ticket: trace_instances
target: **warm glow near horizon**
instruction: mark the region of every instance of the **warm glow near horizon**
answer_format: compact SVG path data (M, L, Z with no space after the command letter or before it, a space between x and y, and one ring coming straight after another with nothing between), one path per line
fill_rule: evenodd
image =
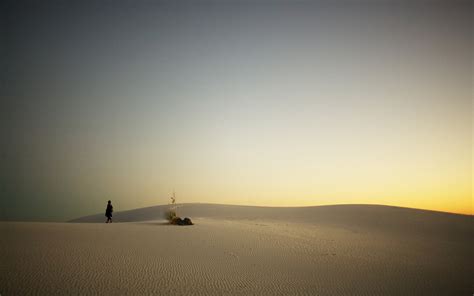
M2 109L2 126L6 130L3 152L1 219L60 220L100 212L108 199L113 200L116 211L166 203L174 187L179 203L194 202L270 206L300 206L342 204L380 204L468 214L472 214L472 13L461 4L420 5L415 9L409 5L384 3L357 5L350 4L306 3L194 5L165 2L137 5L131 8L117 4L112 11L89 5L73 11L61 6L29 11L16 6L10 14L8 74L4 90L8 101Z

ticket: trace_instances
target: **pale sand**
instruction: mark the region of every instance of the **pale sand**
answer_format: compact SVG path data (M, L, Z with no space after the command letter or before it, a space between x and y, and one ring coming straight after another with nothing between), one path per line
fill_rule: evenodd
M417 210L378 206L338 206L295 208L267 208L191 204L180 206L178 214L191 216L196 226L170 226L161 221L118 223L44 223L0 222L1 239L0 248L0 292L1 296L38 294L43 295L87 294L114 295L184 295L413 295L473 295L473 217ZM165 206L115 213L115 221L134 221L160 219ZM101 214L76 220L81 222L105 221L105 217Z

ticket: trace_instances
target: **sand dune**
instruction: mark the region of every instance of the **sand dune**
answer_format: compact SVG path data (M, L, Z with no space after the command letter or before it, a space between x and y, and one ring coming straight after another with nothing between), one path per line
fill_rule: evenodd
M473 295L473 216L467 216L384 206L350 205L295 208L277 208L234 206L205 204L179 204L178 212L182 216L190 216L197 225L186 227L166 225L161 219L166 206L160 206L115 213L114 219L123 223L104 224L103 213L77 219L72 222L102 222L98 223L40 223L0 222L2 241L0 245L0 295L26 295L30 294L53 295L75 294L128 295L168 294L221 295Z

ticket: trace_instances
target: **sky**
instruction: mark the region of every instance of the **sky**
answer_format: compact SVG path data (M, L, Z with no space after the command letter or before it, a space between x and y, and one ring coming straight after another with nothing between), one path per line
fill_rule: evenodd
M80 1L20 1L2 1L1 7L0 72L1 117L0 220L62 221L104 211L107 200L112 200L116 211L168 203L174 189L178 203L214 203L267 206L305 206L335 204L380 204L468 214L472 214L472 110L473 5L470 1Z

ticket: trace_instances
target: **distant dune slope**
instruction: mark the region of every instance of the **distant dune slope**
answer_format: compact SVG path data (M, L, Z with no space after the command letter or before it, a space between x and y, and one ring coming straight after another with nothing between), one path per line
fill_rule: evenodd
M398 207L377 205L342 205L299 207L268 207L210 204L178 204L178 214L183 217L240 220L272 220L315 224L353 229L365 229L373 231L394 232L402 232L406 235L412 233L416 235L420 234L429 235L467 235L474 234L474 217L472 216ZM136 222L156 220L162 220L165 212L169 205L156 206L124 211L114 213L114 222ZM103 223L105 219L104 214L97 214L74 219L69 222L82 223Z

